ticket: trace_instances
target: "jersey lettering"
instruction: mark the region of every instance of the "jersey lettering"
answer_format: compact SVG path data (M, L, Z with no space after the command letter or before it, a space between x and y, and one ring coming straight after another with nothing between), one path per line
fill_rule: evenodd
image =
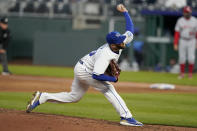
M89 56L93 56L97 51L99 49L103 49L105 47L103 46L100 47L96 50L90 52L89 55Z
M91 51L89 54L89 56L93 56L96 52L98 50L93 50L95 51Z

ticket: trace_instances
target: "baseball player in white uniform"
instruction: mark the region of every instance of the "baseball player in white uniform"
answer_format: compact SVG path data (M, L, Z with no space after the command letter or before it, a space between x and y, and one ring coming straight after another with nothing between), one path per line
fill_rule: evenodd
M197 20L195 17L191 16L192 10L190 6L185 6L183 9L183 17L180 17L177 22L175 27L174 42L174 50L176 51L178 50L179 55L180 73L179 77L180 79L184 77L186 60L188 60L189 68L188 67L189 71L188 76L190 78L192 78L192 74L195 62L195 52L196 46L197 40L196 42L197 34ZM179 47L178 45L179 42Z
M108 33L106 37L107 43L102 46L96 50L89 53L79 60L74 69L74 79L71 88L71 92L52 93L42 92L36 91L35 95L28 105L26 112L29 113L39 105L50 101L54 101L64 103L70 103L79 101L83 97L84 93L88 90L89 86L91 86L97 90L104 94L104 95L113 106L116 110L120 117L120 124L124 125L135 126L143 126L143 124L133 118L131 113L126 105L124 101L116 91L114 87L110 82L116 82L118 81L117 77L105 75L104 73L108 66L111 60L119 61L118 60L123 48L124 49L132 41L133 37L133 23L130 17L126 8L121 4L117 5L117 10L123 13L125 17L126 23L126 32L122 35L115 31Z

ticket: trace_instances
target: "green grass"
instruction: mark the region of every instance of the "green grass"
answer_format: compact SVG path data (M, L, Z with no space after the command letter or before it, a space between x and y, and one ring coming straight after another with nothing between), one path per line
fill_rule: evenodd
M169 125L180 126L197 127L197 103L196 105L197 95L195 94L154 94L156 93L144 94L122 93L121 95L127 104L136 119L146 124L156 124ZM66 104L48 103L42 105L35 109L35 112L40 112L54 114L61 114L69 116L74 116L91 118L107 120L114 121L119 121L119 115L115 111L115 110L102 94L91 94L87 93L82 100L77 103ZM27 101L31 98L31 93L12 93L0 92L0 107L2 108L22 110L24 111L26 106Z
M30 75L43 76L47 76L64 77L73 78L73 68L64 67L60 67L44 66L34 66L18 65L10 65L9 67L10 71L14 74L23 75ZM0 68L0 72L2 69L3 68Z
M181 85L186 85L197 86L197 80L196 82L197 75L195 74L193 75L193 79L189 79L187 76L183 79L177 79L178 75L179 74L174 74L162 72L157 72L145 71L141 71L139 72L122 72L120 77L120 81L130 81L137 82L154 83L165 83Z
M153 83L164 83L182 85L186 85L197 86L197 80L196 82L197 74L196 75L195 73L193 79L188 79L187 77L181 80L177 79L177 74L163 73L154 72L146 71L141 71L139 72L122 72L120 77L120 81L140 82ZM27 75L46 76L65 77L69 78L73 78L73 68L64 67L60 67L42 66L30 66L14 65L10 65L9 68L13 74L23 75ZM2 70L1 66L0 68L0 72Z

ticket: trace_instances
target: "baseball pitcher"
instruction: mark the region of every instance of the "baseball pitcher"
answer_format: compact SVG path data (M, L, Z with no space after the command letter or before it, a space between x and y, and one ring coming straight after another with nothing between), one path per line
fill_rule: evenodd
M52 93L42 92L37 91L32 99L28 105L26 112L30 112L37 107L37 106L46 102L53 101L64 103L68 103L75 102L79 101L83 96L90 86L94 88L104 94L104 95L113 106L116 110L120 117L120 124L124 125L133 126L143 126L143 124L134 119L131 113L126 105L124 101L116 91L114 87L110 82L117 82L121 71L116 63L118 60L123 49L127 47L133 38L133 27L134 29L133 23L126 8L121 4L117 6L117 10L123 13L126 21L126 31L123 35L116 31L111 32L107 34L106 39L107 43L97 49L93 51L81 58L75 66L74 71L74 79L71 88L71 92Z
M195 55L197 32L197 20L195 17L191 16L192 10L190 6L185 6L183 9L183 17L180 17L177 22L175 27L174 42L174 50L176 51L178 50L179 55L180 73L179 77L178 78L180 79L184 77L186 60L188 60L189 68L189 72L188 77L191 78L192 78L192 74L195 62ZM179 42L179 46L178 44Z

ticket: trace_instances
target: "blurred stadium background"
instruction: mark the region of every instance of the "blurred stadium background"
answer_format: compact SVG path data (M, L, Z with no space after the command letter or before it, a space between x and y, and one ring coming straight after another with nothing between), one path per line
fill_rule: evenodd
M105 35L112 30L117 30L124 34L125 27L124 18L115 8L117 4L122 3L128 8L134 22L136 31L140 32L140 37L134 39L138 39L144 42L143 55L144 56L143 69L153 69L158 64L165 69L171 59L177 59L177 52L173 51L173 38L174 28L176 21L182 14L182 10L183 6L188 5L192 6L194 16L197 16L197 0L0 0L0 16L8 16L9 20L9 27L12 34L12 38L9 45L8 56L9 61L21 60L22 59L30 60L33 64L46 65L73 66L78 60L78 59L90 51L105 43ZM131 47L124 51L121 57L128 56L131 65L133 61L133 47Z

